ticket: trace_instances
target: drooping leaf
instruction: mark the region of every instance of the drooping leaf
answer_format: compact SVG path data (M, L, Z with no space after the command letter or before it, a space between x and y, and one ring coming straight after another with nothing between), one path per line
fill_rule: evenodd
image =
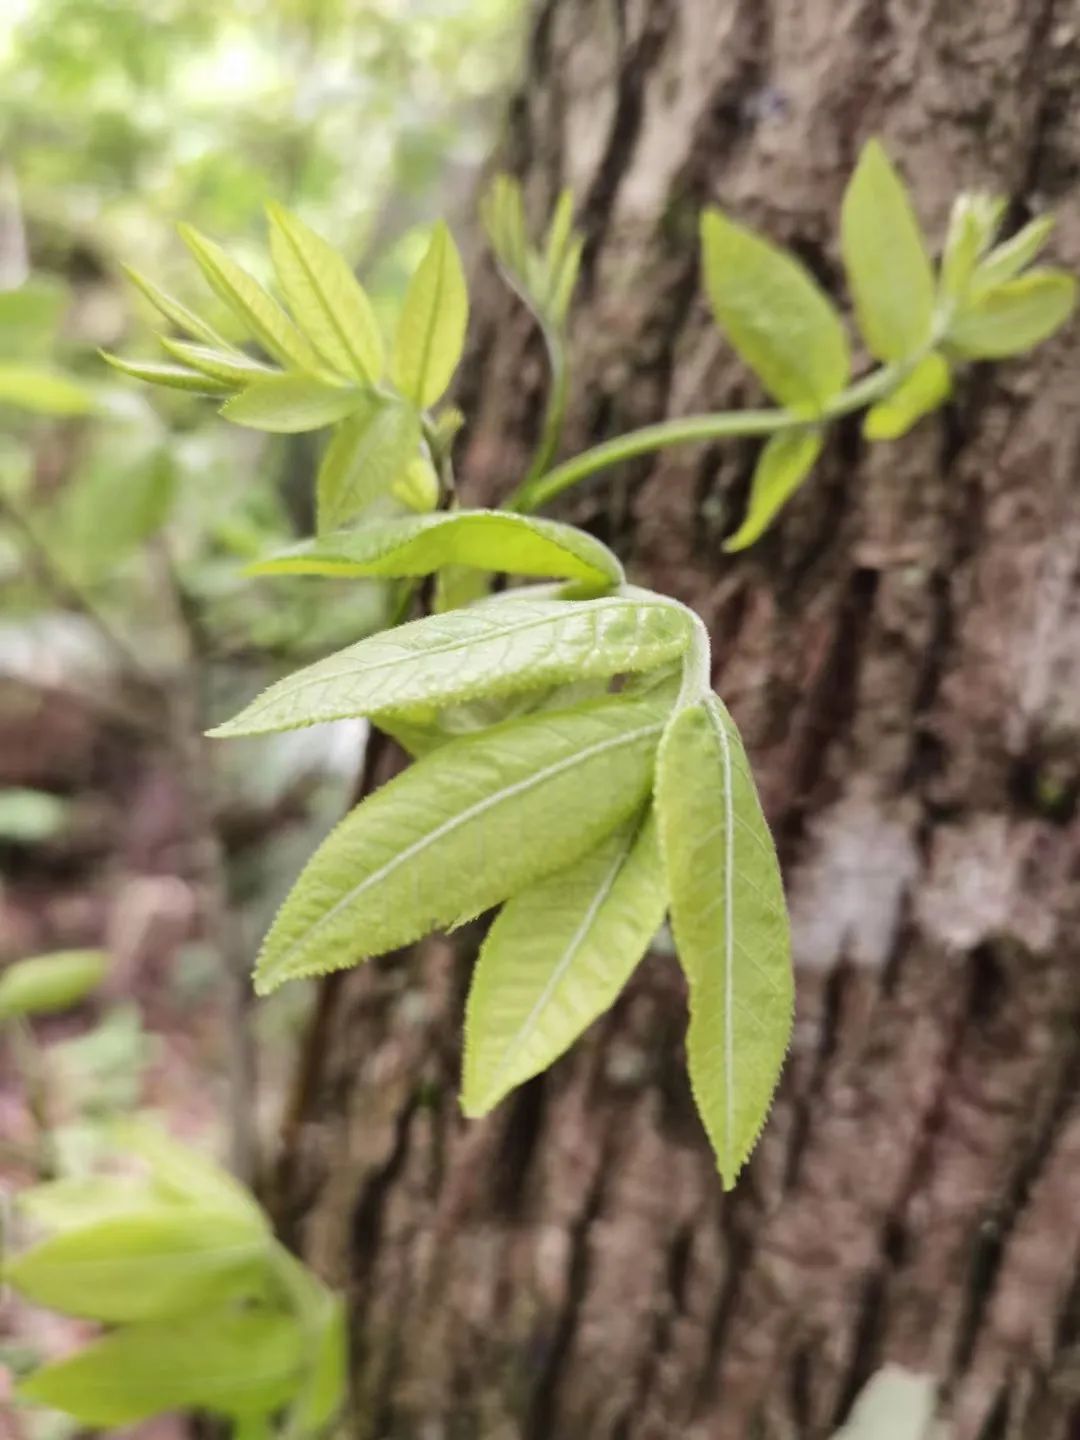
M274 1310L220 1308L166 1321L125 1326L69 1357L35 1371L17 1387L20 1398L64 1412L84 1425L111 1428L127 1425L170 1410L199 1408L226 1415L270 1413L287 1403L296 1392L302 1365L302 1339L295 1318Z
M102 351L102 358L111 366L122 373L150 384L168 388L208 395L228 395L233 387L204 373L192 370L185 366L146 361L133 361Z
M607 588L621 583L624 577L619 561L605 546L574 526L504 512L468 510L373 521L358 531L344 531L301 544L248 568L251 574L284 573L397 577L427 575L448 563L513 574L565 577Z
M312 372L318 371L320 364L316 352L272 297L218 245L188 225L181 225L178 230L211 287L234 312L266 352L285 366Z
M320 534L333 530L351 520L375 500L389 492L394 482L418 451L421 439L420 420L412 405L369 397L364 400L359 409L334 432L321 463L316 482L318 526Z
M221 382L231 388L248 386L259 379L269 377L277 372L242 352L234 349L223 350L219 348L162 337L161 342L166 351L188 369L197 371Z
M239 1210L195 1210L150 1200L141 1211L91 1219L84 1225L65 1229L7 1261L4 1276L28 1300L66 1313L107 1322L139 1321L166 1317L211 1304L261 1283L267 1242L265 1229Z
M923 236L908 193L880 143L873 139L866 144L844 196L841 220L842 251L859 325L868 349L878 359L895 362L910 358L931 341L934 316L934 277Z
M1045 215L1032 220L1013 236L994 248L979 265L975 273L973 290L981 294L1017 277L1039 255L1055 226L1054 216Z
M132 267L124 265L124 272L155 308L182 333L212 349L227 350L232 348L211 326L188 308Z
M371 386L382 379L384 363L382 339L370 300L343 257L318 234L278 204L269 205L271 252L281 289L298 325L302 328L323 360L334 369Z
M709 696L675 714L665 732L658 756L656 798L676 945L690 986L689 1069L695 1099L714 1149L725 1187L730 1188L752 1149L763 1124L778 1078L791 1031L793 990L786 911L778 863L737 730L718 698Z
M867 412L863 425L863 435L873 441L899 438L924 416L939 408L948 398L951 392L951 373L945 359L936 353L925 357L888 398L875 405Z
M622 597L609 597L570 603L548 600L495 604L423 618L363 640L278 681L234 718L208 733L218 737L261 734L332 720L372 715L416 705L445 705L589 677L649 669L677 658L687 648L688 630L684 614L669 604Z
M782 431L771 437L763 448L754 471L747 514L739 530L724 543L724 550L730 553L747 548L763 534L782 507L808 475L823 449L824 438L820 428L800 428Z
M435 228L427 251L410 282L399 319L394 350L392 373L397 387L421 409L433 405L444 393L456 368L463 348L468 314L468 299L463 269L453 238L444 223Z
M480 952L470 990L466 1019L462 1106L468 1116L485 1115L512 1089L548 1067L612 1003L642 957L663 918L667 896L652 810L624 825L584 857L510 899L494 923Z
M256 380L222 406L221 414L232 422L261 430L279 433L295 433L313 430L334 424L357 411L367 401L365 392L355 387L331 384L310 375L279 374Z
M94 409L97 402L93 391L75 377L44 365L32 365L15 362L2 362L0 366L0 406L9 405L40 414L60 416L88 414Z
M792 256L713 209L706 212L702 222L705 285L718 322L745 363L755 372L768 392L782 404L806 414L816 414L844 387L851 371L847 339L835 308L805 268Z
M983 359L1005 358L1026 351L1055 333L1074 311L1076 297L1076 280L1060 271L1036 270L998 286L961 311L950 327L947 338L948 346L963 357Z
M640 699L617 696L572 710L514 722L447 745L426 756L359 805L319 848L283 905L261 950L254 977L258 993L267 993L288 979L327 972L412 942L434 929L457 926L584 854L641 806L651 785L655 748L671 699L658 692Z
M71 950L28 958L11 964L0 971L0 1021L26 1016L62 1011L79 1003L100 986L108 971L109 955L102 950Z

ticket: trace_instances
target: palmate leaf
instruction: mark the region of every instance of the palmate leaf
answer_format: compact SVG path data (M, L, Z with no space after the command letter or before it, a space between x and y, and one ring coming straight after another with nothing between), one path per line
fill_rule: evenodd
M237 716L209 733L218 737L263 734L331 720L377 715L417 705L441 706L586 678L652 669L679 657L688 645L686 616L675 606L615 596L576 602L532 600L485 604L473 609L423 618L359 642L277 682Z
M462 1104L467 1116L484 1115L515 1087L545 1069L612 1003L644 954L664 915L667 895L652 809L621 827L587 855L508 900L484 941L475 969L467 1007Z
M335 423L354 413L366 403L367 393L355 387L328 383L313 376L292 373L274 375L256 380L222 406L221 414L232 422L265 431L280 433L298 433L318 429Z
M255 971L256 992L266 994L286 980L339 969L413 941L435 929L455 926L498 904L542 876L574 862L642 806L651 786L655 748L672 700L663 691L638 699L618 696L578 708L511 723L437 749L361 803L318 849L283 905L262 948Z
M1033 270L1017 279L1006 282L989 291L963 309L950 326L947 337L948 347L965 358L982 359L1005 358L1028 350L1057 331L1073 312L1076 301L1076 280L1062 271Z
M762 1127L778 1078L791 1031L793 991L786 912L778 863L737 730L718 698L710 696L675 713L664 735L658 756L656 798L676 945L689 982L691 1018L687 1041L690 1076L695 1099L714 1149L725 1187L731 1188Z
M344 531L300 544L249 567L249 573L403 577L431 574L445 565L454 564L505 573L575 579L604 588L620 584L624 578L620 562L605 546L574 526L502 512L470 510L373 521L358 531Z
M463 348L468 314L468 296L460 258L449 229L441 221L434 229L430 244L408 287L398 323L393 356L392 377L399 390L422 410L434 404L444 393L457 366Z
M199 1408L226 1415L268 1414L288 1403L297 1392L303 1365L303 1339L294 1317L275 1310L220 1308L166 1321L125 1326L69 1357L37 1370L18 1386L20 1398L65 1412L83 1425L110 1428L127 1425L170 1410Z
M418 452L421 440L420 419L413 406L396 400L385 400L369 394L363 397L357 411L336 429L323 457L316 481L318 531L322 533L333 530L351 520L375 500L390 492L392 486Z
M872 139L864 148L844 196L841 219L842 251L860 328L869 351L880 360L896 362L907 359L929 343L933 327L935 282L924 239L907 191L880 143Z
M820 454L824 443L823 434L819 428L807 427L778 432L763 447L754 472L747 515L738 531L725 542L724 549L730 553L747 548L763 534L775 516L807 476Z
M757 375L768 392L782 404L809 415L817 414L844 387L851 371L847 338L835 307L806 270L795 258L713 209L703 215L702 234L705 285L715 316L741 358Z
M179 1314L256 1287L263 1279L267 1241L265 1226L253 1215L236 1209L198 1210L149 1199L140 1210L91 1219L85 1225L66 1228L6 1262L4 1278L28 1300L69 1314L109 1322L149 1320Z
M369 299L343 257L320 236L278 204L269 205L271 252L281 289L295 319L327 365L368 385L380 382L384 365L382 337Z
M951 372L945 359L936 353L925 357L888 398L875 405L867 412L863 425L863 435L870 440L886 440L898 438L904 434L925 415L940 407L948 399L951 392Z
M76 1005L101 985L108 971L109 959L107 952L96 950L73 950L32 957L12 963L0 971L0 1022L14 1018L61 1011Z

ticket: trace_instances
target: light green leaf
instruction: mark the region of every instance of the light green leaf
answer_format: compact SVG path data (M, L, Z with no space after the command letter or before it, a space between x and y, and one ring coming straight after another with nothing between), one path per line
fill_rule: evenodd
M263 1226L238 1209L200 1210L149 1200L140 1211L90 1219L86 1224L63 1230L7 1261L4 1276L29 1301L73 1315L109 1322L140 1321L176 1315L257 1287L264 1277L267 1237Z
M441 489L437 471L426 455L414 455L395 479L391 487L391 494L412 512L427 516L439 506Z
M153 385L208 395L226 395L232 390L232 386L205 374L193 371L184 366L145 361L133 361L102 351L101 356L110 366L124 374Z
M208 733L220 737L269 733L330 720L377 715L415 705L445 705L601 675L611 675L653 668L681 656L689 640L685 616L676 606L620 596L574 602L547 600L488 605L422 618L366 639L290 675L270 687L237 716Z
M393 379L398 388L421 409L431 406L443 395L455 370L463 349L468 313L468 299L462 264L452 237L446 225L440 222L435 228L427 251L410 283L399 319L393 358Z
M0 1021L26 1016L62 1011L79 1003L103 983L109 967L109 955L102 950L70 950L29 958L10 964L0 972Z
M18 1210L36 1224L46 1229L58 1230L84 1226L94 1220L117 1217L126 1212L143 1210L148 1202L146 1185L134 1179L98 1175L65 1178L36 1185L18 1192L15 1197Z
M1024 352L1047 338L1060 328L1074 311L1076 296L1076 280L1060 271L1037 270L1001 285L985 294L957 315L949 329L947 343L952 350L966 358L989 359L1003 358Z
M941 286L943 295L949 300L956 301L965 294L979 259L992 241L1004 209L1004 201L999 198L979 193L964 193L957 197L952 208L941 265Z
M973 288L976 294L981 294L1013 279L1033 261L1044 247L1055 225L1055 217L1047 215L1032 220L1008 240L994 248L981 263L975 273Z
M165 350L184 366L221 382L230 388L245 387L260 379L279 373L240 351L231 349L226 350L161 337L161 343Z
M320 364L316 352L271 296L219 246L189 225L178 226L181 237L192 253L210 286L234 312L267 353L284 365L308 371L318 371Z
M620 584L624 578L620 562L605 546L574 526L502 512L469 510L373 521L358 531L344 531L299 545L247 568L252 574L298 573L302 574L404 577L430 574L448 563L513 574L553 576L580 580L605 588Z
M931 354L924 358L890 396L872 407L867 413L863 425L863 435L873 441L894 439L903 435L922 417L940 407L948 398L951 392L951 374L947 362L939 354Z
M333 530L351 520L374 501L389 492L394 482L418 452L421 436L419 416L411 405L368 397L355 414L334 432L321 463L316 482L318 526L319 534Z
M793 994L788 927L780 870L738 732L724 707L713 695L676 713L665 732L658 756L656 799L676 944L690 986L689 1069L695 1099L714 1149L725 1188L731 1188L762 1127L778 1079L791 1031Z
M84 1425L113 1429L171 1410L199 1408L226 1415L268 1413L282 1408L296 1393L303 1354L300 1330L292 1317L269 1309L210 1309L182 1319L126 1326L65 1359L37 1370L17 1388L20 1398L65 1412Z
M0 362L0 405L10 405L36 413L59 416L88 414L96 407L96 401L93 391L76 378L45 366L29 365L16 362Z
M462 1105L467 1116L487 1114L510 1090L550 1066L614 1000L645 952L663 919L667 896L652 810L623 826L581 859L512 897L503 908L481 948L470 990L466 1019Z
M748 512L739 530L724 543L724 550L730 553L744 549L758 539L808 474L823 449L824 437L820 430L808 427L778 432L764 446L756 465L752 481Z
M250 1225L269 1234L268 1222L253 1195L230 1174L201 1153L174 1140L158 1126L142 1118L127 1118L112 1124L109 1136L119 1148L145 1162L159 1195L180 1203L184 1202L214 1211L236 1211Z
M844 196L841 221L842 250L859 326L870 353L884 361L900 361L911 357L931 341L934 315L934 277L923 236L908 193L880 143L873 139L866 144Z
M382 337L369 299L345 260L336 250L298 218L277 204L269 205L271 252L281 289L298 325L302 328L324 361L336 370L370 385L381 381L384 365Z
M651 785L655 747L671 702L666 692L639 699L617 696L572 710L515 722L448 744L426 756L359 805L318 849L281 909L259 955L255 980L257 992L266 994L286 980L338 969L409 943L436 929L456 926L504 900L538 878L581 857L643 804Z
M277 1274L290 1308L296 1316L302 1339L301 1381L283 1429L286 1436L319 1434L340 1409L344 1401L347 1375L347 1338L345 1308L342 1299L328 1290L313 1273L278 1245L275 1258Z
M230 350L231 346L206 322L184 305L159 287L132 267L124 265L124 272L155 308L183 334L213 349Z
M713 209L705 213L702 222L705 283L715 316L737 352L777 401L802 413L817 414L846 384L850 371L848 343L836 308L798 260Z
M0 840L24 845L45 843L58 837L68 828L72 814L72 806L69 800L45 791L19 787L0 789Z
M355 388L327 383L309 375L280 374L257 380L222 406L221 414L232 422L261 430L279 433L295 433L313 430L334 424L358 410L366 401L365 391Z

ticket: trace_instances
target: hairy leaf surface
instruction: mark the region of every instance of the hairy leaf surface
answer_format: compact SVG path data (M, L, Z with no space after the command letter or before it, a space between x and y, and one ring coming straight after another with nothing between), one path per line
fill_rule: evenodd
M860 328L870 353L884 361L900 361L913 355L930 341L933 323L935 282L925 242L907 190L879 142L871 140L864 148L844 196L841 220L842 251Z
M762 450L754 471L747 514L740 529L723 544L726 552L735 552L746 548L760 537L786 502L802 483L820 455L824 442L823 433L818 429L809 427L779 432L770 438Z
M525 600L426 617L368 638L278 681L234 718L209 733L221 737L267 733L330 720L368 716L416 705L443 705L594 676L649 669L679 657L689 641L685 616L674 606L621 597L574 602Z
M846 384L851 369L847 338L836 308L798 260L714 209L706 212L702 222L705 285L717 319L742 359L756 373L767 390L779 403L809 414L818 413Z
M467 1116L484 1115L515 1087L543 1070L564 1052L594 1019L609 1008L644 954L664 915L667 896L654 816L635 817L581 859L511 898L500 912L481 949L471 985L466 1018L462 1105Z
M251 573L286 573L396 577L427 575L450 563L512 574L565 577L607 587L621 583L624 577L619 561L605 546L574 526L501 512L472 510L419 515L371 522L358 531L345 531L302 543L248 568Z
M575 709L511 723L447 745L426 756L359 805L319 848L286 900L262 948L256 969L256 990L265 994L286 980L340 968L406 944L438 928L454 926L499 903L539 878L585 854L642 805L651 785L656 744L671 702L667 694L637 700L619 696Z
M449 229L441 222L435 228L427 251L410 282L399 319L393 357L393 380L401 391L422 409L434 404L444 393L459 361L464 343L468 312L467 290L460 258Z
M271 252L281 289L295 319L326 363L335 369L368 384L378 383L383 373L383 345L376 317L366 293L341 255L319 235L278 204L269 205Z
M791 1029L793 993L787 918L779 867L738 732L718 698L710 696L674 715L664 735L658 758L656 799L676 943L690 986L689 1068L694 1097L715 1151L725 1187L730 1188L751 1151L764 1122L780 1072Z
M335 423L357 411L366 401L366 393L355 387L329 384L309 375L279 374L256 380L222 406L221 414L232 422L261 430L279 433L296 433L318 429Z
M333 530L352 519L375 500L389 492L395 481L417 453L421 438L419 416L411 405L368 397L364 398L356 413L337 428L325 452L316 481L318 525L320 533Z

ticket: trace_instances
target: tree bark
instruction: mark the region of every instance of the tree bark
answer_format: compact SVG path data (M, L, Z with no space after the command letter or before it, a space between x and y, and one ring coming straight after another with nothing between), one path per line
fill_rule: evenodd
M563 511L616 545L636 578L696 606L714 632L716 685L740 723L784 862L799 976L795 1038L778 1100L754 1160L733 1194L723 1196L683 1078L684 989L671 956L651 955L616 1007L564 1060L481 1123L463 1123L455 1103L468 948L440 941L351 973L337 986L288 1169L285 1223L316 1267L350 1296L357 1437L476 1437L481 1440L776 1440L830 1435L869 1376L888 1359L935 1376L957 1440L1079 1435L1080 1237L1080 643L1080 336L1075 326L1027 359L969 373L947 410L893 445L866 446L857 419L836 425L823 461L772 532L744 557L725 558L719 545L741 517L755 445L685 449L592 482ZM756 387L716 333L701 295L696 226L711 201L794 249L835 293L843 295L837 244L839 198L863 140L878 133L912 185L927 232L940 239L953 193L978 186L1008 194L1011 223L1047 207L1058 213L1055 260L1080 268L1080 0L546 0L535 15L525 86L512 104L502 162L521 175L538 218L564 182L574 187L588 241L573 335L573 400L566 450L667 415L757 403ZM502 495L519 476L540 421L543 353L524 315L480 264L462 399L471 421L460 467L471 501Z

